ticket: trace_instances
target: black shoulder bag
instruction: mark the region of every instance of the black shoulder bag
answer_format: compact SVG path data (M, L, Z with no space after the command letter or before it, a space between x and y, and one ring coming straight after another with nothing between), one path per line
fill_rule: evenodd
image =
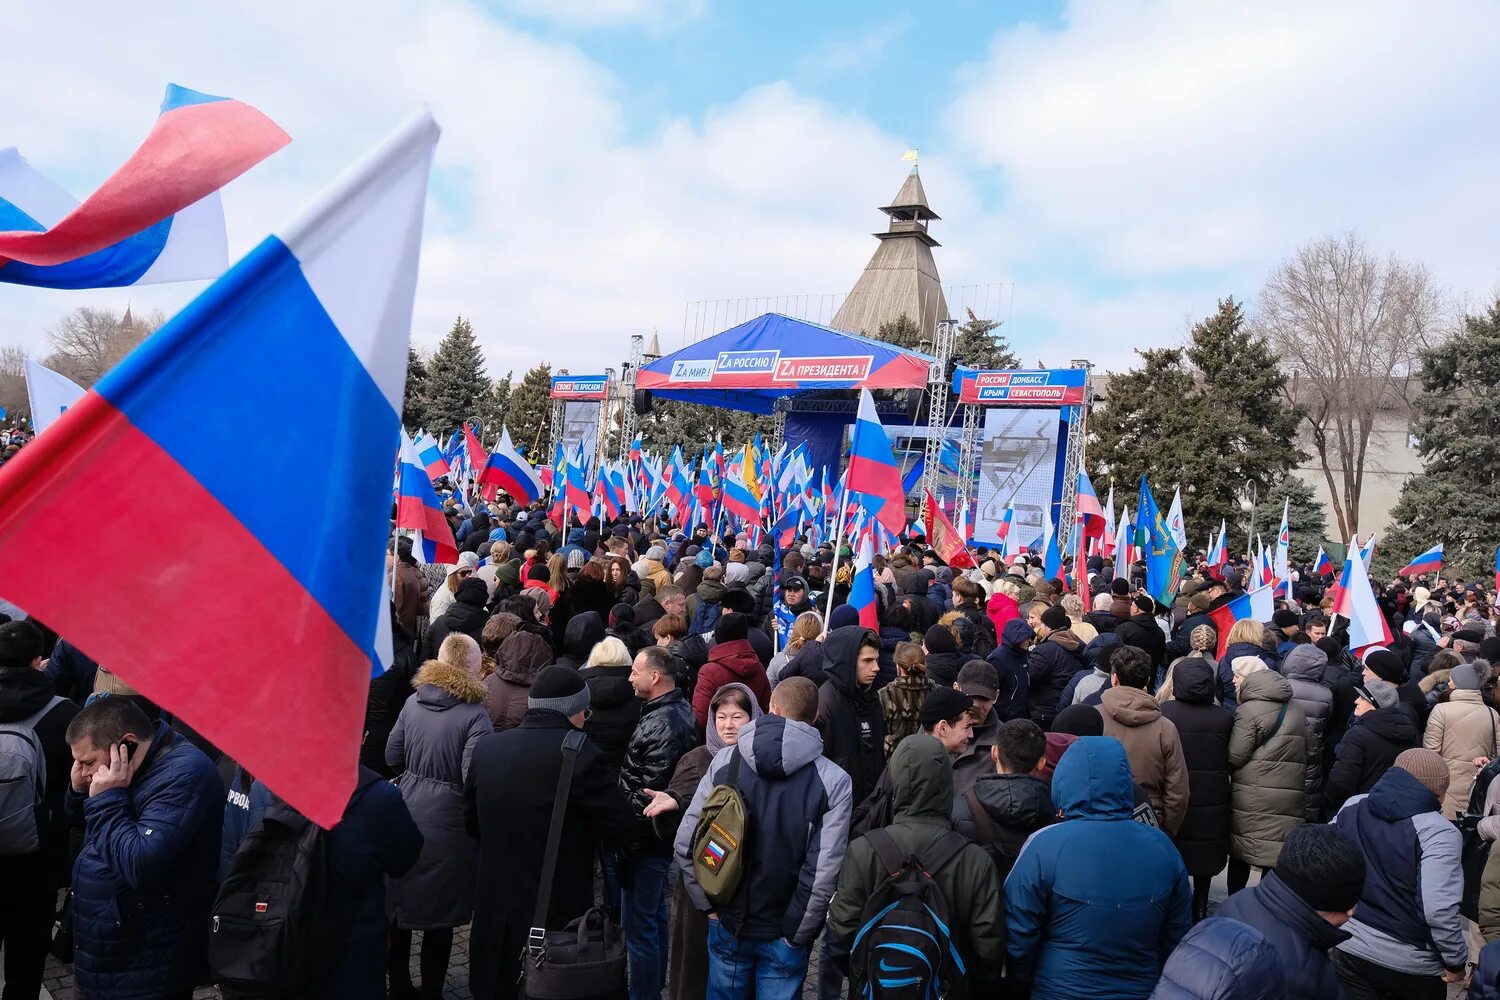
M584 733L575 729L565 735L562 746L563 762L558 779L533 922L522 959L525 995L532 1000L582 1000L623 995L626 985L626 948L621 934L602 908L594 907L559 931L549 931L545 928L557 862L565 813L578 754L584 742Z

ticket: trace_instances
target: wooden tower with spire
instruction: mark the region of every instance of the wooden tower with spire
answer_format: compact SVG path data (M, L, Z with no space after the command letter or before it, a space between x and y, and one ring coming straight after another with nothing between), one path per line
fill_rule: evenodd
M916 323L923 338L931 338L937 323L950 317L931 249L940 245L928 232L929 223L940 218L930 207L915 163L892 203L879 209L889 217L888 230L873 234L879 242L874 254L832 320L833 328L874 336L882 324L897 320L904 314Z

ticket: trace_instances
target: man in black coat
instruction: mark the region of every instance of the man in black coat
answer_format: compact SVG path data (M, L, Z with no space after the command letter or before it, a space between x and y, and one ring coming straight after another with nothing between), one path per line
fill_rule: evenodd
M641 717L632 734L619 774L620 787L630 800L633 814L619 862L619 876L622 887L622 924L629 955L631 1000L660 997L664 986L669 944L666 881L671 862L672 843L657 836L655 824L642 813L652 800L652 791L666 789L681 758L698 744L696 722L692 708L677 685L676 658L663 647L653 645L640 651L633 660L630 679L636 698L642 702Z
M1229 773L1229 743L1235 713L1216 703L1216 663L1198 656L1181 658L1172 669L1173 697L1161 705L1161 714L1176 726L1189 778L1189 797L1185 819L1173 837L1193 883L1193 917L1196 922L1206 918L1212 879L1224 869L1228 857L1231 815L1231 785Z
M554 801L563 760L562 743L569 731L582 728L589 701L588 687L573 668L555 665L540 671L528 697L528 709L518 728L481 737L474 749L464 788L466 828L480 839L479 894L471 935L470 972L473 995L480 1000L517 998L521 952L532 924ZM576 758L559 845L558 859L545 922L547 930L559 930L594 906L593 862L600 841L615 843L632 826L633 811L595 746L586 740Z
M4 943L6 989L30 997L38 996L51 937L57 889L68 884L67 863L69 832L63 805L73 759L65 735L67 726L81 709L73 702L54 694L53 684L43 672L43 634L35 625L25 621L0 624L0 725L31 731L41 748L40 762L45 778L45 794L36 811L33 828L20 823L11 829L33 835L35 844L0 843L0 880L6 901L0 908L0 942Z
M1353 722L1336 747L1334 762L1328 773L1323 792L1324 817L1333 817L1347 799L1369 791L1402 751L1420 745L1421 735L1407 707L1401 704L1395 686L1377 679L1366 684L1356 700Z
M425 638L422 651L424 659L435 659L443 641L449 634L457 632L468 635L478 643L489 615L485 608L488 601L488 588L482 579L471 576L461 582L455 594L454 600L437 620L432 623Z
M872 685L879 670L880 641L876 632L858 625L849 625L831 630L822 641L826 679L819 689L819 706L816 724L823 738L825 756L845 770L851 777L853 802L862 803L875 786L885 768L883 709Z
M1130 618L1116 626L1115 633L1122 643L1145 651L1150 658L1153 679L1157 678L1157 672L1165 666L1166 637L1155 618L1155 601L1148 595L1138 595L1131 604L1133 612Z
M1071 621L1066 611L1059 606L1045 607L1037 604L1030 612L1029 623L1039 639L1028 654L1027 667L1029 678L1028 700L1030 718L1044 730L1048 730L1057 713L1060 696L1074 675L1087 667L1083 659L1084 645L1070 629Z
M1365 888L1366 864L1359 845L1330 825L1305 825L1294 828L1286 837L1274 871L1265 873L1258 885L1237 892L1219 907L1218 914L1254 927L1272 944L1287 981L1287 1000L1320 1000L1341 995L1340 982L1327 953L1350 935L1339 928L1352 916Z

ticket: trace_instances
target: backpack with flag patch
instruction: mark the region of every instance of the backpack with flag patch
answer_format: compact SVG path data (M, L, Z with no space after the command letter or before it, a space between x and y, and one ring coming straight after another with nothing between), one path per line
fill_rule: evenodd
M224 1000L308 1000L326 994L327 959L341 948L349 917L345 904L330 891L328 835L321 828L281 801L276 799L237 849L213 906L209 954L210 968ZM363 768L350 804L380 777L375 772Z
M727 909L734 900L744 876L747 854L746 839L750 831L750 819L747 806L737 786L741 753L732 753L724 782L713 787L703 802L692 842L693 875L706 896L716 909Z
M41 848L42 830L39 823L39 809L45 797L46 761L35 727L42 718L64 699L55 695L38 711L23 719L0 724L0 856L18 856L34 853Z
M960 989L967 971L951 936L948 903L933 876L960 853L968 842L956 831L948 831L931 846L926 860L904 855L886 830L874 829L864 835L887 874L867 900L861 916L861 924L852 944L850 971L850 996L875 1000L922 1000L948 996Z

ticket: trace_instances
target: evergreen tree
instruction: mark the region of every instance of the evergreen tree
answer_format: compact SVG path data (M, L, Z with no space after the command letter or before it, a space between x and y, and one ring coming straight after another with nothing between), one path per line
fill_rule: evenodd
M970 308L967 312L968 319L962 324L955 338L954 358L960 365L985 370L1007 369L1019 367L1019 363L1003 335L995 333L1001 325L999 321L979 319Z
M490 390L489 380L484 373L485 359L468 320L460 316L440 343L427 368L427 429L435 435L449 432L477 414L484 396Z
M404 426L413 433L426 425L427 419L426 403L428 383L428 375L426 363L420 353L413 347L409 345L407 376L404 393L402 421Z
M1253 515L1254 529L1268 546L1274 546L1285 502L1289 497L1288 520L1290 535L1290 558L1293 564L1311 563L1315 558L1320 544L1326 548L1327 511L1311 486L1295 474L1289 474L1258 496ZM1229 522L1229 552L1244 552L1245 532L1245 515L1241 512L1239 525L1231 518Z
M549 436L552 404L550 397L552 374L551 365L541 364L527 371L520 381L510 388L503 419L509 430L514 444L535 464L548 464L552 458Z
M488 450L498 439L503 425L509 427L511 422L507 412L512 392L512 383L513 371L508 371L503 378L494 380L485 391L476 410L482 423L485 445ZM517 439L512 430L512 441L519 446L523 443Z
M1460 329L1443 342L1420 354L1421 391L1415 401L1413 431L1425 463L1422 471L1405 482L1399 502L1391 513L1392 527L1377 547L1376 572L1383 578L1438 541L1444 542L1444 575L1469 581L1493 579L1495 553L1500 540L1500 302L1498 298L1483 314L1466 316Z
M1109 378L1107 401L1090 417L1090 466L1107 479L1094 485L1103 490L1112 471L1116 487L1135 488L1142 472L1149 471L1158 503L1165 507L1175 486L1182 486L1184 515L1191 541L1226 519L1232 524L1243 517L1238 504L1247 482L1253 483L1259 496L1281 481L1302 456L1294 441L1299 412L1285 406L1281 391L1285 382L1276 358L1264 341L1245 329L1241 305L1225 298L1214 313L1193 327L1186 348L1142 351L1143 366Z
M907 350L917 351L921 349L922 334L916 322L903 312L897 319L883 322L875 333L874 338Z

